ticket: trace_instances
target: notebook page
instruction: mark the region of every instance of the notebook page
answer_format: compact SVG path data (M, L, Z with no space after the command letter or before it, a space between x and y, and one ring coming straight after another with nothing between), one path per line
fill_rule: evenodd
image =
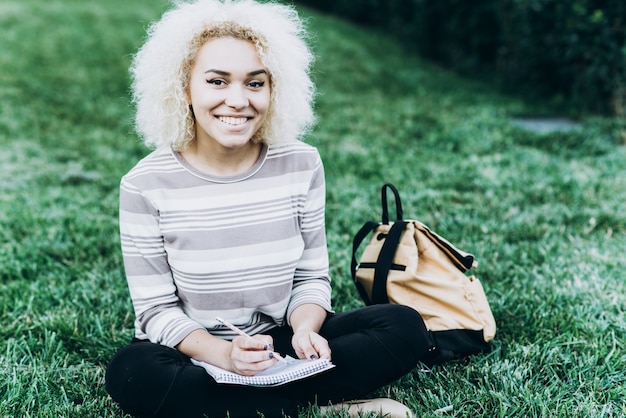
M272 367L253 376L245 376L234 373L209 364L192 359L192 363L204 368L218 383L233 384L255 386L275 386L280 385L317 374L324 371L335 367L331 362L326 359L310 360L300 360L286 355L287 363L278 362Z

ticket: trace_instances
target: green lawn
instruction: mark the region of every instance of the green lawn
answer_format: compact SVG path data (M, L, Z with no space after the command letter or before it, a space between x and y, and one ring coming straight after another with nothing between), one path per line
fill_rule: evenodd
M481 267L475 272L484 284L499 326L492 353L426 370L420 368L380 393L407 402L421 417L626 417L626 255L626 157L624 121L588 118L577 132L532 135L508 123L511 116L550 113L545 106L499 95L489 86L460 79L442 69L405 54L393 40L306 10L315 36L318 126L306 141L318 147L325 162L328 190L327 226L337 311L361 305L348 273L352 236L364 221L379 218L379 189L390 180L401 190L406 216L420 219L461 248L476 254ZM132 337L132 309L122 269L117 230L117 190L120 177L148 152L133 134L127 68L149 22L161 15L166 1L3 0L0 9L0 417L123 417L104 391L103 378L106 361ZM316 409L302 415L318 417Z

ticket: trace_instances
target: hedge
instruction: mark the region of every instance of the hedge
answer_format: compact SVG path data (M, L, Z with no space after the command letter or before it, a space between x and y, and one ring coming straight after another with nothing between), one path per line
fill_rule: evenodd
M386 31L396 36L411 50L463 74L492 76L506 92L532 93L536 97L548 97L555 102L568 103L569 110L626 116L626 1L622 0L343 0L297 0L295 2L346 18L357 23Z

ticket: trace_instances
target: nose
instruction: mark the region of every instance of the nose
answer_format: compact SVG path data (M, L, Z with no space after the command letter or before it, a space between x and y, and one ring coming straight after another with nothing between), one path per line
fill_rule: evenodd
M233 108L238 109L248 106L249 101L248 100L244 86L242 86L235 84L231 84L228 89L227 94L225 100L226 105Z

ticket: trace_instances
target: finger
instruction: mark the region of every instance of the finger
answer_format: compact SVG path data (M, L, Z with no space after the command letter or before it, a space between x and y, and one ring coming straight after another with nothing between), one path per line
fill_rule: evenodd
M262 335L257 335L253 337L255 339L261 342L262 346L262 349L268 351L274 351L273 338L268 335L264 335L260 334Z
M295 350L299 357L305 359L315 359L319 358L319 354L312 340L317 334L310 332L298 334L294 340Z
M329 346L328 341L324 338L316 334L316 336L311 338L313 347L317 353L318 357L330 360L331 358L331 350Z
M267 336L261 336L260 338L242 337L233 338L233 348L231 351L231 361L234 365L236 362L238 369L248 369L248 367L244 367L244 364L250 364L266 362L275 358L273 352L273 346L271 337ZM258 368L254 367L250 370L255 370ZM270 363L272 364L276 361L272 361Z
M312 332L307 334L306 340L303 339L299 341L307 341L307 343L301 345L302 353L302 357L300 358L305 358L313 360L320 358L331 359L331 351L327 340L323 337L316 333Z
M273 340L271 336L263 335L257 335L259 336L250 337L238 336L233 339L233 343L242 350L257 350L261 351L266 350L273 351Z
M292 339L292 346L298 358L302 359L306 358L306 354L305 349L310 344L308 338L308 334L295 334Z
M244 361L240 360L236 361L233 361L233 366L236 372L243 375L254 375L271 367L276 364L277 360L273 352L268 352L256 351L254 352L246 352L246 354L254 353L256 355L263 355L262 359L258 361Z

